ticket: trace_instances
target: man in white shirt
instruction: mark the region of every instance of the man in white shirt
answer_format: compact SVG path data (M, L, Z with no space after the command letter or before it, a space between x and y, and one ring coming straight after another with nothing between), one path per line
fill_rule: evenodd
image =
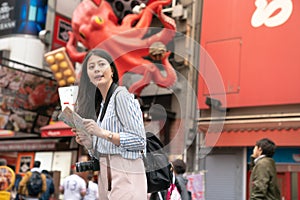
M87 177L88 181L88 186L87 190L86 195L85 195L83 200L97 200L99 199L98 188L98 184L94 182L93 182L92 178L93 180L93 172L89 173Z
M60 191L63 195L64 193L64 200L81 200L86 194L86 181L80 176L78 175L81 173L74 172L74 173L64 179L60 186Z
M37 171L37 172L41 173L42 171L41 167L40 169L41 162L39 161L34 161L34 165L32 169L29 171L33 172Z

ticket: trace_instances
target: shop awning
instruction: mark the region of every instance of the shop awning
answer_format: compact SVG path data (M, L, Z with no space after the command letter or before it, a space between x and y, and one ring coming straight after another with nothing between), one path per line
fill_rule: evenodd
M239 147L252 146L260 139L266 137L271 139L275 142L277 146L300 146L300 117L289 117L287 118L272 118L250 119L219 120L211 121L199 121L198 126L199 132L205 133L205 145L211 147Z
M45 126L40 129L41 131L41 137L73 137L74 135L75 134L71 131L71 127L70 127L63 122L61 121L59 121L52 124Z

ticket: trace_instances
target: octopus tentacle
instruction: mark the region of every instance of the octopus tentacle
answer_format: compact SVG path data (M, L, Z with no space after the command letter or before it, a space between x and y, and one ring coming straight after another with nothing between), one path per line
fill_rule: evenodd
M153 80L158 86L168 88L166 87L170 87L176 82L177 78L176 73L174 69L171 64L170 64L168 59L171 52L166 52L162 60L162 63L164 68L166 72L166 76L163 76L160 70L152 62L150 65L144 66L143 71L144 69L143 77L142 79L135 83L130 86L129 91L139 96L141 92L144 88L150 84L151 80ZM137 72L141 71L138 69L136 69L136 73Z
M162 10L162 6L161 5L158 9L158 17L162 23L164 27L165 28L173 30L176 30L176 24L174 19L164 14Z
M152 79L151 73L150 73L146 71L142 79L136 82L130 86L128 90L129 90L129 92L134 94L138 96L140 96L141 91L147 86L149 85Z
M66 45L66 49L69 56L72 60L72 61L77 62L81 62L79 63L83 62L84 58L86 54L86 52L78 52L76 48L76 44L75 46L76 40L74 34L72 32L68 32L69 36L69 39Z
M133 19L135 20L140 19L134 27L137 28L142 28L149 27L149 26L151 23L153 16L153 14L157 14L162 11L161 10L162 6L169 5L171 2L171 0L166 0L164 1L156 1L152 2L149 4L147 6L140 14L138 14L136 18L131 16L132 15L137 15L135 14L130 14L127 20L127 16L123 19L126 19L123 21L127 21L128 19L132 20L130 22L132 26ZM126 23L127 25L129 24L127 23Z
M162 60L162 67L163 65L165 72L166 70L166 74L165 78L164 75L163 77L159 69L155 70L155 71L153 74L153 79L156 84L161 87L169 87L173 85L176 82L177 78L176 73L173 67L170 63L168 59L171 52L166 52Z

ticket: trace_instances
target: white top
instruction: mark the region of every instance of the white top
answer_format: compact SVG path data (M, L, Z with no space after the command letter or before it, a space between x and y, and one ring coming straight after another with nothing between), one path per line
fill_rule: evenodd
M98 142L97 147L98 152L105 154L118 154L127 159L136 159L142 157L141 151L146 149L146 136L143 121L143 116L138 101L134 98L133 94L129 93L124 86L119 86L112 95L102 122L100 120L100 113L97 121L98 125L102 128L118 134L120 135L120 146L116 146L111 142L106 139L98 138ZM96 136L93 136L93 144L95 145L97 138ZM101 102L100 112L101 114L104 105Z
M87 192L86 195L85 195L83 200L98 200L99 198L98 188L98 184L94 183L93 181L89 181L88 186Z
M42 169L40 168L34 167L29 171L33 172L37 172L41 173L42 171Z
M86 191L86 183L84 179L79 176L75 174L73 174L65 178L60 186L60 188L64 189L64 200L81 200L82 198L80 193Z

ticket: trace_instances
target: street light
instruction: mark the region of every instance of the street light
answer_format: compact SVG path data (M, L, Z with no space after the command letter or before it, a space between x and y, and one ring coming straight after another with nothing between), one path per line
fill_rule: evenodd
M57 80L58 84L60 87L69 85L74 84L74 83L76 79L74 68L72 63L67 55L65 47L60 48L49 52L44 55L45 59L54 75L55 79Z

